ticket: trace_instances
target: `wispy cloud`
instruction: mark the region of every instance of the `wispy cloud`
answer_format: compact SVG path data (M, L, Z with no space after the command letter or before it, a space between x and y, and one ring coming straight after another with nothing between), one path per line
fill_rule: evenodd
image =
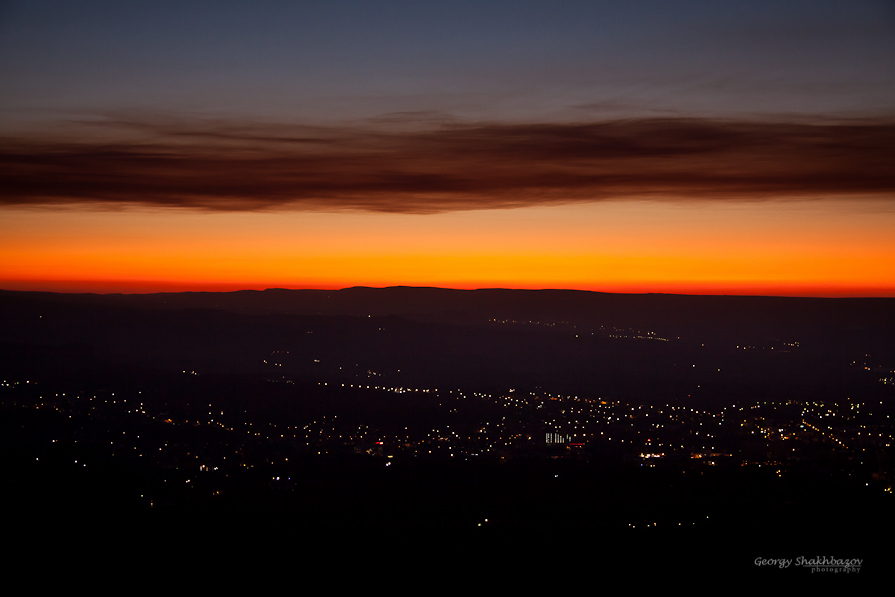
M426 127L388 128L389 122L353 127L286 127L223 123L190 126L147 122L117 123L139 133L139 140L53 140L20 137L0 139L0 205L46 205L76 203L186 207L213 210L351 210L422 213L648 197L735 200L854 195L895 196L895 123L887 121L806 123L760 122L700 119L648 119L559 124L439 124L423 121Z

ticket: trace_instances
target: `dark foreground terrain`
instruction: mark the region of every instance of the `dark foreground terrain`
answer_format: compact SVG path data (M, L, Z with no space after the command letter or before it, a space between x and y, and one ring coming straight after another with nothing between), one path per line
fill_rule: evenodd
M0 428L3 504L17 541L27 550L58 550L83 557L83 540L101 538L105 555L120 560L209 554L278 561L299 549L307 561L368 561L384 566L448 564L520 571L545 580L566 566L580 573L719 570L770 578L810 574L810 570L755 566L755 558L861 558L864 576L887 568L887 539L894 529L895 301L603 295L591 293L414 289L351 289L326 293L320 291L124 296L0 292Z

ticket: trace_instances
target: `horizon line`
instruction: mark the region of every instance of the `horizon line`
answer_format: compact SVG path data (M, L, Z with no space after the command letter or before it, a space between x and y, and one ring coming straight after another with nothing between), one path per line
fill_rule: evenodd
M433 290L463 292L491 291L544 292L576 292L585 293L642 296L654 295L667 296L695 296L757 298L873 299L895 299L895 290L881 289L877 293L833 292L828 294L810 293L805 288L801 293L792 292L775 294L771 293L746 293L742 287L731 288L729 292L698 291L680 292L653 290L598 290L586 288L486 286L469 288L422 285L418 286L401 284L382 286L357 285L338 287L301 286L297 287L273 286L262 288L258 285L235 286L231 288L220 288L227 285L212 285L219 288L199 288L137 291L89 289L90 285L114 285L109 282L68 282L68 284L86 287L81 289L13 288L0 285L0 292L9 293L18 293L68 295L120 296L142 296L168 294L232 294L242 292L258 292L277 291L298 292L302 291L323 292L337 292L349 290L393 290L397 289L420 290ZM162 284L150 282L127 283L132 286Z

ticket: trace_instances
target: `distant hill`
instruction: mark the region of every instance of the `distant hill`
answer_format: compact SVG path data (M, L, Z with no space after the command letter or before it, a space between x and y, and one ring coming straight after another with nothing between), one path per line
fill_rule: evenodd
M160 293L150 294L76 294L0 291L0 299L17 297L56 303L172 310L190 308L213 309L236 313L256 315L268 314L382 316L394 315L428 321L468 323L492 319L613 325L664 326L706 325L739 328L759 325L773 328L810 329L819 327L868 330L892 329L895 324L895 298L821 298L640 294L618 294L571 290L522 290L500 289L461 290L435 288L399 287L377 288L353 287L340 290L305 290L270 289L262 291Z

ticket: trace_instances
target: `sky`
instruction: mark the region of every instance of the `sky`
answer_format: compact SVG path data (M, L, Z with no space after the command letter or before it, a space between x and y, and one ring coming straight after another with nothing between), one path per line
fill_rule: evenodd
M602 291L831 296L895 296L895 4L889 1L613 2L392 2L204 2L0 1L0 289L75 292L136 292L407 285L461 288L567 288Z

